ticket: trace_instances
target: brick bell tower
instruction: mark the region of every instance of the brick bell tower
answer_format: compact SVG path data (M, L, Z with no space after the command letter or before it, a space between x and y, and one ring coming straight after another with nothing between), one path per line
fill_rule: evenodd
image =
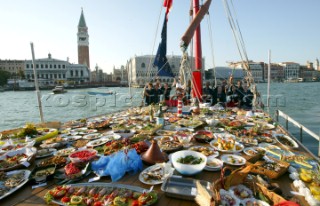
M89 47L89 41L88 28L86 25L85 19L84 17L83 10L82 8L80 19L78 25L77 41L78 43L78 64L82 64L87 66L90 69Z

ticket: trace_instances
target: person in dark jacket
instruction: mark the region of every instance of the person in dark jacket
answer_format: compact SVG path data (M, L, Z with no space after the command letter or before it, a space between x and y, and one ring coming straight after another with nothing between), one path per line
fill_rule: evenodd
M145 100L145 104L148 105L152 104L153 103L154 95L154 89L152 83L150 83L152 82L148 83L147 88L145 88L144 94Z

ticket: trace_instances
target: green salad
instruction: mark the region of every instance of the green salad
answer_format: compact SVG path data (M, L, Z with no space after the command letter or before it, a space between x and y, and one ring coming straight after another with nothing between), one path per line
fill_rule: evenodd
M184 157L182 157L177 159L177 162L183 164L193 164L191 165L199 164L204 161L203 160L203 159L199 157L199 158L196 157L192 155L188 155Z

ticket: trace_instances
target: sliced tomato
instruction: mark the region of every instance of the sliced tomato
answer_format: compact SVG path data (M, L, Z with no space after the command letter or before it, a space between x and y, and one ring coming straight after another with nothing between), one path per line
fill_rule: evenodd
M66 196L62 198L61 201L61 202L66 203L70 202L70 197L66 197Z
M140 205L138 200L134 200L131 205L132 206L139 206Z
M102 202L98 201L99 202L95 202L93 206L102 206L103 205Z

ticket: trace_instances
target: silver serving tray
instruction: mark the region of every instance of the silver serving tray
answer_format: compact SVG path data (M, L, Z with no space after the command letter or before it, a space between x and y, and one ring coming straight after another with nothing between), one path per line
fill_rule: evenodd
M171 176L165 180L161 187L161 189L166 195L166 196L183 199L186 200L194 200L197 194L196 183L196 181L200 181L201 184L211 195L212 191L212 187L211 183L203 180L199 180L188 178L184 178L175 176Z
M25 172L24 180L18 185L10 190L6 193L4 195L0 196L0 200L8 196L13 193L17 190L19 189L29 181L29 177L31 173L31 171L27 170L13 170L15 171L11 171L6 173L7 175L11 175L23 172Z
M90 187L101 187L114 188L125 189L132 190L133 191L142 193L148 191L148 189L145 189L140 187L129 185L113 183L102 183L96 182L94 183L84 183L72 184L68 184L68 186L77 187L85 186ZM57 204L60 205L66 206L68 205L56 200L52 200L52 202ZM143 206L149 206L150 204L146 205Z

